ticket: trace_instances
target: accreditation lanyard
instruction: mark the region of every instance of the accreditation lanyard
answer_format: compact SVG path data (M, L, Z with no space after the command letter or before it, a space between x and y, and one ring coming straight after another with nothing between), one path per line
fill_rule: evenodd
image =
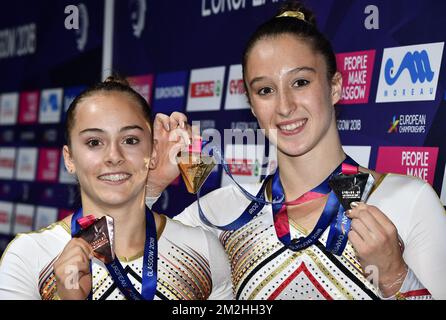
M106 265L108 271L114 282L125 297L129 300L153 300L156 292L157 282L157 266L158 248L156 228L156 224L152 212L146 206L146 236L144 250L142 273L142 289L140 293L136 290L127 275L124 269L116 256L112 262ZM79 221L83 216L82 207L73 214L71 222L71 232L72 236L78 233L82 227ZM88 299L92 299L92 293L90 292Z

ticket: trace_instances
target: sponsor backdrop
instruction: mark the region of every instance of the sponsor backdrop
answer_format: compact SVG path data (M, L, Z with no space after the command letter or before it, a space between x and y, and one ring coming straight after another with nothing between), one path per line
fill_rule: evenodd
M258 24L271 16L281 4L282 0L217 0L161 1L145 0L113 1L83 0L75 3L63 0L32 1L18 0L1 4L0 21L0 252L16 233L37 230L69 214L78 205L79 195L75 180L64 169L61 151L63 143L63 122L68 105L83 88L101 79L104 70L103 53L110 58L107 72L114 70L128 77L133 86L151 103L154 112L170 113L175 110L185 112L191 121L200 121L200 130L217 129L222 135L222 148L235 178L241 182L259 181L266 170L274 170L276 163L272 156L267 163L258 148L253 146L243 149L243 142L229 146L223 134L225 129L258 129L246 100L241 75L241 57L245 42ZM446 105L446 85L444 47L446 36L443 25L446 2L432 0L414 1L308 0L306 2L316 13L320 29L332 40L344 82L342 99L337 106L338 126L345 151L361 164L380 171L414 175L431 183L445 205L446 202ZM154 207L172 217L196 198L188 193L182 180L177 178L163 194ZM203 187L204 194L220 186L232 183L220 167L216 167ZM111 3L113 11L109 21L104 15L106 3ZM112 33L111 42L104 42L104 30ZM72 16L68 6L75 4L77 15Z

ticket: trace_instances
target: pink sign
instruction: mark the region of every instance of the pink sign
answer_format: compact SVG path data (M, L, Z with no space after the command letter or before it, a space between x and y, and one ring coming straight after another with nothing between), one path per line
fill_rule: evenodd
M375 50L371 50L367 51L363 51L336 54L336 57L338 69L341 72L343 81L341 100L337 103L342 104L352 104L367 103L368 101L375 57Z
M18 124L32 124L37 122L38 118L39 96L39 91L33 91L31 92L21 92L19 100L19 107Z
M434 178L438 153L438 147L379 147L377 159L376 171L381 172L387 172L405 174L418 177L426 181L432 185Z
M151 104L152 94L153 82L154 78L153 74L149 74L149 75L140 76L128 77L127 79L134 90L136 91L144 97L149 104Z
M39 156L38 166L37 179L38 181L57 182L58 168L59 161L60 157L60 149L48 149L44 148L40 149Z

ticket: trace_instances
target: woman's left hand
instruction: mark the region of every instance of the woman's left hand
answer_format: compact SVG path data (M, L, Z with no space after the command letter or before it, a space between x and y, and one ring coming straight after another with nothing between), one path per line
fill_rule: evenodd
M177 153L181 151L189 142L192 130L187 123L187 117L183 114L179 112L174 112L169 116L164 114L158 113L155 118L154 123L154 140L156 145L157 155L157 164L155 168L151 168L148 174L147 184L148 186L146 195L152 197L157 197L180 173L175 157Z
M407 268L404 261L396 227L386 215L376 207L359 202L357 203L352 203L352 209L347 211L347 216L352 219L351 228L348 237L356 252L362 266L363 270L370 270L370 266L375 266L378 270L378 284L382 294L386 296L394 295L400 288L407 272Z

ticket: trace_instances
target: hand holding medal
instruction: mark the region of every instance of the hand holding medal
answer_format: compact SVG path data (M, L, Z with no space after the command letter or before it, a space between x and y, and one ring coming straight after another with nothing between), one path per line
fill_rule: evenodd
M68 243L54 264L54 272L57 283L57 295L60 299L67 300L85 300L88 296L91 290L92 284L92 277L90 267L90 260L93 256L93 251L91 245L81 238L72 238Z
M155 149L157 153L157 165L149 171L147 183L147 196L152 197L156 199L167 186L180 174L178 166L176 163L176 155L189 144L191 133L191 128L187 123L187 119L185 115L178 112L174 112L170 116L160 113L157 114L154 121L154 130L153 134L155 143Z
M351 205L352 209L347 211L347 216L352 219L350 231L348 237L356 252L362 267L366 271L368 266L376 266L379 270L378 284L381 291L384 296L390 296L396 293L401 286L407 272L407 268L402 257L403 246L399 240L397 230L395 226L385 214L377 207L360 202L353 202Z
M343 162L340 167L340 172L332 175L328 182L328 184L338 201L339 205L338 213L335 219L331 223L330 230L327 241L326 246L328 250L337 255L341 255L347 243L348 238L348 234L351 228L351 219L347 216L345 211L348 209L353 202L366 201L371 191L374 181L373 176L367 173L360 173L358 164L354 163L352 159L347 158L347 162Z
M129 300L152 300L155 294L157 282L157 259L151 260L151 257L156 257L158 251L156 225L152 212L146 208L146 236L144 248L142 285L141 294L136 290L130 281L119 260L114 254L114 231L113 220L109 215L97 219L92 215L83 216L83 209L78 209L71 218L71 233L73 238L69 242L55 263L54 267L57 283L57 294L59 298L70 300L91 299L92 295L91 259L95 258L102 261L122 294Z
M216 160L211 156L202 153L202 149L204 144L195 127L188 126L186 115L175 111L171 116L157 113L154 124L154 139L158 145L157 150L159 151L157 167L149 172L148 179L148 184L151 188L148 192L147 197L157 197L167 186L180 172L187 189L191 193L196 194L203 184L216 164Z
M114 248L114 232L113 219L107 215L97 219L92 215L76 218L77 224L72 225L73 229L73 236L54 265L55 276L56 274L58 296L63 299L71 300L86 299L91 291L91 260L93 256L107 265L115 259Z
M343 165L342 174L334 176L330 181L330 185L337 196L343 208L348 209L345 214L348 219L344 219L338 224L341 228L340 234L347 235L354 249L363 269L367 272L369 266L375 266L379 271L377 284L385 296L393 295L400 287L407 271L402 256L403 246L399 243L397 229L388 217L380 210L377 207L364 203L370 192L374 180L370 174L366 173L359 173L358 167L347 165Z

